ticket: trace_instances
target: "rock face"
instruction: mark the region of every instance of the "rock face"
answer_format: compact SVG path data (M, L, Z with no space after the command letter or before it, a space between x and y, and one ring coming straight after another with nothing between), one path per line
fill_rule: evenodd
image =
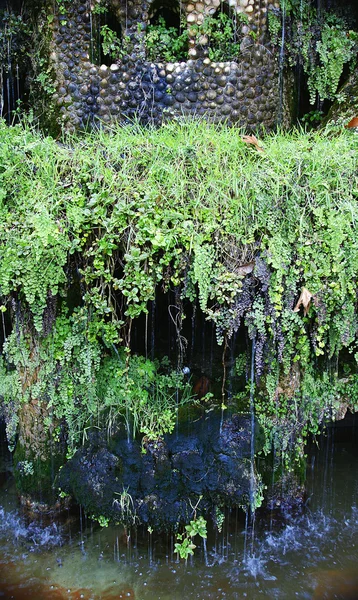
M165 529L182 521L188 522L193 514L193 508L197 503L199 512L212 510L216 507L246 505L256 483L252 478L250 455L250 421L248 417L235 415L221 425L218 418L191 423L189 432L174 434L157 442L147 442L141 446L137 441L129 442L123 438L113 442L108 446L97 442L78 451L75 455L61 470L59 484L63 490L73 495L77 502L81 503L88 514L101 515L126 524L146 523L157 529Z
M79 0L66 4L66 14L57 16L53 22L53 49L51 57L56 77L56 91L55 98L63 123L67 129L82 128L93 122L100 121L106 123L135 117L144 122L161 123L165 116L173 117L182 115L203 116L214 121L224 120L253 128L261 125L272 127L277 123L279 104L277 61L267 33L267 9L276 7L277 3L270 4L268 0L211 0L186 2L182 1L180 6L181 14L186 16L189 38L188 61L178 63L156 64L146 61L145 33L153 0L147 2L140 0L111 0L110 7L131 49L130 54L110 65L97 65L92 62L95 12L89 9L89 4ZM216 10L225 4L238 14L244 14L246 19L241 26L241 36L240 54L237 62L212 62L208 57L205 35L199 42L193 26L201 24L206 16L214 14Z

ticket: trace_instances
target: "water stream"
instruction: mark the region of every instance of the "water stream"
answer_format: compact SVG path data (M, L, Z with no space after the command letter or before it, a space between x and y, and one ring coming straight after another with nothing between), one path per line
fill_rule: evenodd
M0 598L19 600L28 599L44 600L48 598L97 600L125 598L140 600L226 599L235 600L243 598L308 599L358 598L358 506L357 502L358 482L357 456L358 452L358 436L355 428L336 427L309 448L306 485L307 499L304 510L287 513L256 513L255 538L250 541L253 550L245 553L245 514L240 510L226 511L224 524L221 534L210 528L206 544L198 542L193 560L179 562L173 551L175 540L171 534L159 535L142 530L127 532L120 525L102 528L77 511L55 521L30 521L23 516L18 506L12 478L2 474L0 497Z

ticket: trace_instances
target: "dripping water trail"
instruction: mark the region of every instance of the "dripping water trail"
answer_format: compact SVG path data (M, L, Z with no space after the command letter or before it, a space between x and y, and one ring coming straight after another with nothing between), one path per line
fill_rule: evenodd
M207 545L207 541L206 538L203 538L203 546L204 558L205 566L207 567L209 566L208 559Z
M256 336L252 339L251 358L250 381L250 428L251 432L250 437L250 471L249 494L249 506L246 514L245 527L244 560L248 558L247 553L249 552L250 558L254 556L255 515L256 488L255 467L255 403L254 399L255 383L254 379L255 371Z
M234 332L231 339L230 352L230 359L229 372L227 390L227 395L229 400L231 400L233 395L233 381L235 374L235 347L237 334L238 333Z
M154 360L155 348L155 321L156 303L155 298L152 302L151 309L151 351L150 353L152 362Z
M145 318L145 355L146 361L148 358L148 313L146 313Z
M127 336L126 343L127 352L126 363L126 375L128 379L129 367L130 356L131 340L132 324L133 322L131 317L129 320ZM126 422L127 436L127 440L128 446L130 443L130 414L128 402L126 404ZM133 421L133 440L135 436L135 421Z
M190 350L191 364L193 361L195 343L195 336L196 308L196 304L194 304L193 307L193 311L191 321L191 346Z
M0 118L4 117L3 116L4 106L4 74L3 69L4 68L0 67Z
M228 343L227 334L225 334L224 341L224 346L222 356L223 378L222 382L221 399L221 411L220 430L220 434L221 436L224 417L224 410L226 409L225 402L225 392L227 372L226 365L226 355Z
M152 566L153 562L153 545L152 532L148 530L148 556L149 566Z
M283 0L282 5L281 14L282 12L282 29L280 49L279 58L279 78L278 82L279 90L279 102L277 118L277 125L281 125L283 120L283 102L284 80L284 76L283 78L284 70L285 42L285 37L286 33L285 29L286 11L286 7L285 0Z
M9 60L8 61L8 66L6 78L6 84L7 106L7 121L10 126L11 123L11 106L12 108L11 101L11 82L12 70L11 66L10 53L8 56ZM8 50L9 54L10 52L10 47Z
M89 10L90 26L90 60L93 64L94 60L94 41L93 34L94 36L93 29L93 17L92 12L90 4L88 10Z
M20 65L16 64L16 80L17 98L18 102L20 99L20 81L19 70L19 66Z
M272 450L272 468L271 489L271 498L272 498L270 514L270 523L269 530L272 531L273 529L273 522L274 510L273 503L275 484L276 459L276 452L275 445L273 445Z
M205 334L206 322L203 315L202 316L203 321L202 330L202 343L201 362L201 370L203 371L205 368L205 347L206 339Z

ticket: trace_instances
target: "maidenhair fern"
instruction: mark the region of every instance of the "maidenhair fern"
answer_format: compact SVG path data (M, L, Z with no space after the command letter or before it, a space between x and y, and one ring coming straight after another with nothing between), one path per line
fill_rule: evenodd
M334 99L343 71L344 65L352 60L356 54L356 46L354 40L349 37L347 31L337 25L331 25L325 24L321 33L321 40L316 42L317 62L308 66L308 86L310 94L310 103L314 104L318 92L320 99Z
M335 99L345 65L349 64L353 66L357 53L357 32L350 30L344 18L338 16L332 12L316 10L309 0L285 0L285 4L281 1L285 8L284 14L273 10L268 13L268 24L272 43L277 46L281 43L282 22L283 18L286 32L285 47L287 63L292 67L301 67L306 75L311 104L315 104L317 93L320 100Z
M211 288L211 282L215 252L213 246L206 244L207 245L197 246L195 249L194 261L193 266L194 282L198 284L199 296L199 302L201 309L205 312L207 308L207 304Z

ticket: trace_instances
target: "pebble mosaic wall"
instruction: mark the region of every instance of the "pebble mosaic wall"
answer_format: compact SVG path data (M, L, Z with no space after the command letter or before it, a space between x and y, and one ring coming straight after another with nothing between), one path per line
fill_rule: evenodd
M99 120L104 123L136 117L143 121L158 124L165 118L183 114L204 116L214 121L226 120L252 129L260 125L271 127L277 123L279 84L276 52L270 43L267 28L267 9L279 7L264 0L226 0L230 8L247 15L246 23L242 23L240 53L236 62L212 62L207 55L205 35L199 42L190 27L202 23L206 15L213 15L222 4L222 0L189 0L180 2L180 10L186 19L189 33L188 58L186 62L170 63L150 63L145 58L145 30L150 18L153 1L135 0L111 0L109 4L112 12L118 20L125 35L131 42L131 54L109 65L98 65L91 61L93 40L94 1L73 0L66 8L66 14L57 16L53 23L52 62L56 76L56 89L55 100L65 127L69 129L83 128L88 124Z

